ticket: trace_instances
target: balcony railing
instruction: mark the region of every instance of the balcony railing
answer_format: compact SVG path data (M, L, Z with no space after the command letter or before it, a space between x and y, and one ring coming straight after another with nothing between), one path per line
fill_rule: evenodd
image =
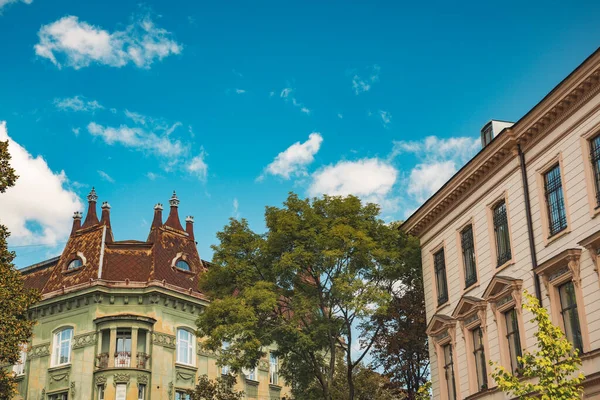
M101 369L108 368L109 353L101 353L96 356L97 360L97 367Z
M150 355L146 353L137 353L137 363L136 368L141 369L148 369L149 367L149 363Z
M125 352L119 352L115 353L115 367L119 368L126 367L130 367L131 361L131 352L123 351Z

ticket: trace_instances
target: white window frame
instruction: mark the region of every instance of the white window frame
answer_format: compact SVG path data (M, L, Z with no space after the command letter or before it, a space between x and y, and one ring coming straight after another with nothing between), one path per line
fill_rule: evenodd
M146 389L146 385L144 384L138 384L138 400L145 400Z
M221 375L229 375L231 374L231 370L229 366L227 365L223 365L221 368ZM221 347L222 347L223 350L225 350L229 348L230 344L229 342L223 342Z
M183 328L177 328L177 363L188 365L194 365L194 359L195 361L194 352L195 336L189 329ZM181 359L182 357L181 352L185 346L188 352L188 359L186 360ZM185 339L180 336L182 332L190 336L186 339Z
M115 400L126 400L127 396L127 384L121 383L117 383L115 387ZM124 397L118 397L120 388L124 388L122 391L123 394L124 392Z
M253 367L255 368L251 369L249 374L245 374L245 378L248 380L256 382L258 382L258 371L257 367Z
M21 376L25 374L25 364L27 357L26 345L21 345L20 348L19 355L19 359L16 364L13 365L12 370L15 374L17 376Z
M279 378L278 374L279 370L278 365L278 357L272 353L269 353L269 380L270 384L277 385L279 384Z
M72 343L73 335L74 331L72 327L65 327L54 333L53 346L52 362L52 366L58 366L67 365L71 363L72 350ZM68 343L67 350L68 348L67 361L60 364L61 349L63 343ZM70 331L70 336L66 339L59 339L64 331Z

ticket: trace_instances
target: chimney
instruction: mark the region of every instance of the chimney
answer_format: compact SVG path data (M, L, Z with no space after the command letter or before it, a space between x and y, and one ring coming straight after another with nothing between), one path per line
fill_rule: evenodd
M161 203L157 203L154 207L154 217L151 225L151 229L156 228L158 228L163 225L162 220L162 214L163 206Z
M166 222L165 221L165 226L182 231L184 230L180 222L178 214L178 206L180 202L174 190L172 197L169 201L170 205L170 212Z
M486 147L489 143L505 129L510 127L515 124L513 122L494 120L487 122L481 130L481 140L482 148Z
M110 219L110 211L111 205L107 202L103 202L103 203L101 207L101 218L100 223L106 226L107 232L108 234L105 239L107 243L112 243L113 239L111 226Z
M81 228L81 225L82 213L78 211L75 211L73 217L73 223L72 230L70 236L72 236L75 232Z
M192 216L187 216L185 220L186 224L186 232L188 233L189 237L191 240L195 240L194 235L193 227L194 221L194 217Z
M94 188L94 186L91 191L87 197L88 201L88 211L86 217L82 227L84 228L95 225L99 223L96 211L96 204L98 197Z

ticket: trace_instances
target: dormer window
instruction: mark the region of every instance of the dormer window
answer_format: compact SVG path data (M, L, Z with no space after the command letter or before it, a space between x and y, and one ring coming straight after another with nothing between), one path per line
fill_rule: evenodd
M181 259L176 262L176 268L177 268L183 271L187 271L187 272L191 271L190 265L185 261L185 260Z
M83 266L83 263L81 259L77 258L74 258L68 265L67 270L69 271L77 269Z
M493 133L493 128L492 123L489 123L488 125L484 127L481 131L481 137L482 147L484 147L488 145L493 139L494 138Z

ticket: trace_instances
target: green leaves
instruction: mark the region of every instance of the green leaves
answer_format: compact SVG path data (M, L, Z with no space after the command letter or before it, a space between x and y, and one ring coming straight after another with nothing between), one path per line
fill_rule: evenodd
M540 306L536 298L525 291L525 302L522 307L534 314L530 322L534 323L539 327L535 335L537 342L537 349L532 352L526 351L519 361L522 365L519 376L514 375L498 364L491 362L489 363L496 368L492 375L501 390L523 399L562 400L573 400L580 399L583 394L582 384L585 377L579 370L581 366L581 361L578 352L566 338L561 329L551 323L547 310Z
M282 207L265 207L266 232L260 235L252 231L245 220L231 220L217 236L220 242L214 249L214 264L201 280L201 290L215 299L198 319L199 332L209 337L205 345L212 350L218 350L224 340L230 344L229 350L223 353L220 361L237 370L253 366L268 346L276 345L282 361L281 374L288 378L294 377L298 390L310 383L319 382L324 398L329 398L338 353L344 354L346 366L352 371L358 363L353 360L349 344L353 344L353 327L357 328L365 345L363 352L368 351L379 328L373 317L388 307L392 285L403 274L402 270L407 263L402 257L400 234L396 226L386 224L380 219L378 205L364 204L355 196L302 199L291 193Z

